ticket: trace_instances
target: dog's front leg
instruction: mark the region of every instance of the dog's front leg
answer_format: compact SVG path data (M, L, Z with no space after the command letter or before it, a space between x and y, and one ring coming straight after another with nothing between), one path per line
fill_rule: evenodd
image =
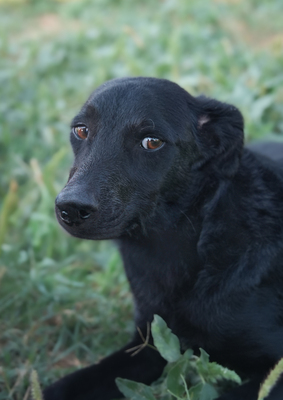
M140 338L137 334L133 341L119 351L114 353L97 364L79 370L61 379L45 389L43 393L44 395L44 400L110 400L124 397L119 391L115 383L115 378L120 377L138 381L146 384L150 384L160 376L166 363L166 362L156 350L146 346L140 350L137 354L133 355L133 351L127 352L128 349L131 349L142 344Z

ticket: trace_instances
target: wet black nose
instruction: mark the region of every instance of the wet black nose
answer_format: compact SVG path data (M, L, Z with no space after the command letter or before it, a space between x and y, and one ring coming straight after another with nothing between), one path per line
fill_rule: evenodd
M80 225L93 214L97 211L96 205L89 202L87 202L80 198L76 198L75 196L69 196L62 192L57 197L55 203L57 216L65 223L69 225Z
M72 224L80 221L80 219L88 219L91 214L92 213L88 207L87 211L86 208L79 208L75 205L65 204L61 210L58 206L60 218L66 223L70 225Z

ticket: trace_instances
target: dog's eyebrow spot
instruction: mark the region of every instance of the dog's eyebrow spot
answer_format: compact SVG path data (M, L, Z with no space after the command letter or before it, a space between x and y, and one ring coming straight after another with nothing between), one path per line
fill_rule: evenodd
M141 129L139 130L144 130L149 128L153 130L155 130L155 124L153 120L151 119L147 119L149 120L142 121L139 127Z
M73 127L77 125L84 124L85 119L84 115L79 114L78 116L77 114L76 118L75 116L71 122L70 126Z
M144 119L146 120L141 120L133 122L128 125L128 129L132 131L132 130L137 131L141 131L139 132L146 130L154 131L156 127L154 121L151 119Z
M81 112L76 116L73 119L71 123L71 126L74 126L78 124L83 123L86 121L90 121L93 123L97 123L98 119L98 113L95 107L91 104L87 104L85 108L83 108Z

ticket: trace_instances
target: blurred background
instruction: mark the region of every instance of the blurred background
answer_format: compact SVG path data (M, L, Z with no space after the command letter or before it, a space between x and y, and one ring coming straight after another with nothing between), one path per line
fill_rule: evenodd
M36 368L43 386L70 371L98 360L126 342L133 331L131 298L119 256L112 243L83 241L69 237L59 228L54 215L54 199L66 181L72 157L69 141L69 123L93 89L108 79L124 76L152 76L173 80L194 95L204 94L233 104L240 108L245 118L246 141L267 137L283 141L283 0L155 0L64 0L0 0L0 399L27 400L30 370Z

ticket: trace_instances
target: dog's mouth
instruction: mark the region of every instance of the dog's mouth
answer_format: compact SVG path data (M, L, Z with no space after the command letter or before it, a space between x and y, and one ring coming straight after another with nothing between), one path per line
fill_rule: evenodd
M78 238L93 240L117 239L124 235L131 235L140 228L144 234L145 226L150 226L154 220L153 216L155 215L158 203L156 193L145 196L141 196L135 191L126 203L118 196L112 196L109 191L100 196L99 202L86 190L81 189L81 191L75 190L71 187L66 186L57 197L55 203L55 211L57 219L60 225L71 235Z
M105 211L100 213L98 209L96 213L90 213L80 210L72 213L65 210L60 210L60 208L56 206L55 211L57 219L60 225L71 235L78 238L94 240L116 239L135 228L139 225L136 220L130 220L126 218L127 214L127 210L125 209L116 210L115 213L111 213L108 218Z

